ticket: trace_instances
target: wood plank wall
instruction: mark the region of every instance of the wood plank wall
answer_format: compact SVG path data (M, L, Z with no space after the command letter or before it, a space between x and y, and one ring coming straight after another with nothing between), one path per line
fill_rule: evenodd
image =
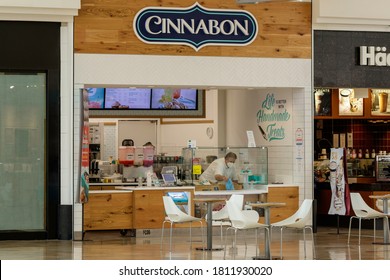
M172 45L158 45L146 44L137 38L133 30L133 18L141 8L153 6L176 7L189 7L196 1L192 0L169 1L165 0L81 0L81 8L74 24L75 32L74 44L76 53L115 54L160 55L209 56L289 58L311 58L311 3L266 3L237 5L235 0L214 0L198 1L201 5L207 8L234 9L248 10L257 18L259 29L257 39L249 45L241 47L227 46L206 46L197 52L188 46Z

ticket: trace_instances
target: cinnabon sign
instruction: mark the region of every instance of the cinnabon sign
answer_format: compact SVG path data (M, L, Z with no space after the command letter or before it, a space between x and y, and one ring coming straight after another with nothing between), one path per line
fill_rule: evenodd
M202 7L199 3L195 3L192 7L184 8L147 7L141 10L136 14L133 25L135 33L140 40L149 44L167 44L186 45L191 47L197 51L203 47L210 45L229 45L244 46L254 42L258 32L258 27L256 19L251 13L242 10L208 9Z

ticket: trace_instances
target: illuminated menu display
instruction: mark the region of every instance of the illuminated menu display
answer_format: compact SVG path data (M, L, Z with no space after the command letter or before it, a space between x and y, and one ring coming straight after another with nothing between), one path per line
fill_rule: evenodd
M89 102L88 102L90 110L92 108L99 109L104 108L104 88L87 88L85 89L88 93L88 98Z
M106 88L105 101L105 108L108 109L150 109L151 91L150 89L140 88Z
M197 108L197 89L152 89L152 102L151 109L182 109L193 110Z

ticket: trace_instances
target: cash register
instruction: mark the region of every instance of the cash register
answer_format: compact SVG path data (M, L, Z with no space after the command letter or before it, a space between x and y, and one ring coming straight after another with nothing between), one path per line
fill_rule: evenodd
M163 186L171 187L176 185L177 181L177 176L176 178L177 170L177 166L165 166L162 168L161 175L163 182Z
M175 174L171 173L162 173L161 176L162 174L163 182L163 186L172 187L170 186L175 186L176 184L176 178Z

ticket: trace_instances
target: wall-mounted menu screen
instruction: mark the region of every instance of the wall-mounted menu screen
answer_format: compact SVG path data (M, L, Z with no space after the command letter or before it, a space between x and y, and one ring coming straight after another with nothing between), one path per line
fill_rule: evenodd
M89 115L92 117L179 117L205 117L205 91L196 89L184 88L156 88L152 89L148 88L94 88L91 86L83 89L89 91Z
M170 89L172 88L166 89L160 88L158 89L152 89L152 96L151 109L165 109L186 110L197 110L197 89Z
M105 89L103 88L86 88L86 90L88 93L88 105L90 109L103 109L104 107L104 97Z
M151 95L151 90L146 88L106 88L105 99L105 107L103 108L110 109L150 109Z

